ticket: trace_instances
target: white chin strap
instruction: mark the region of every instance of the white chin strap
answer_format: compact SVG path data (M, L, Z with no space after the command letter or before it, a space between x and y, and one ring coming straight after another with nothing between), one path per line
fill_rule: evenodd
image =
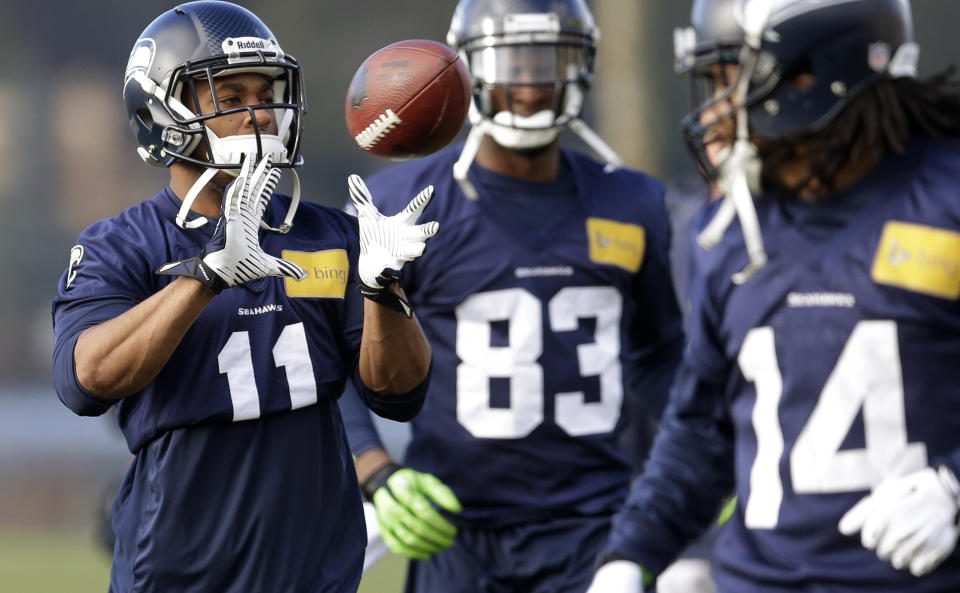
M719 243L735 215L739 219L749 259L747 267L731 276L734 284L741 285L768 262L753 197L753 193L759 193L761 166L756 147L749 139L748 113L745 106L741 104L736 113L736 140L733 146L722 154L717 185L724 195L722 203L709 223L697 237L698 244L705 249L710 249ZM773 4L768 0L750 0L746 5L751 9L747 10L745 28L747 43L742 50L740 58L741 69L736 91L740 97L748 97L750 80L756 64L758 52L749 47L759 48L762 40L762 34Z
M183 199L175 220L178 227L186 229L191 229L198 228L208 223L208 219L204 216L200 215L190 220L185 219L189 213L193 203L200 192L212 179L220 170L207 167L186 194ZM234 176L238 173L234 172Z
M570 114L571 118L566 125L554 125L555 119L553 112L547 109L530 116L521 116L505 111L495 114L492 119L483 117L476 108L475 103L471 101L469 112L471 128L459 157L453 166L453 176L469 200L476 200L478 196L476 189L468 178L468 171L478 151L484 135L490 135L497 144L515 150L531 149L545 146L555 140L564 127L568 127L575 133L606 162L604 173L610 173L623 166L623 161L615 151L574 113ZM575 111L579 110L579 100L575 104ZM580 89L575 85L571 85L570 89Z
M229 169L206 168L186 194L176 217L176 224L181 228L189 229L198 228L210 221L202 215L189 220L186 219L197 196L218 172L222 171L227 174L236 177L239 172L239 167L246 155L257 155L257 146L256 135L241 135L219 138L208 128L206 132L215 163L238 163L237 168ZM293 218L299 205L301 184L297 172L293 169L293 187L290 206L283 222L277 227L272 227L261 219L260 227L267 230L284 234L290 230ZM274 162L286 160L286 149L280 136L261 134L260 138L264 154L272 154Z
M593 130L588 126L579 118L575 118L568 123L568 127L575 133L593 150L606 162L604 169L604 173L611 173L623 166L623 161L615 151Z
M753 193L758 191L761 164L754 145L745 139L738 139L723 160L717 184L724 194L723 201L709 223L696 238L700 246L708 250L718 244L735 216L739 219L749 259L748 265L741 271L733 275L732 279L735 284L742 284L766 264L767 260L758 219L754 203Z
M474 122L472 117L473 109L471 104L471 120L472 126L459 157L453 166L453 176L468 199L474 201L478 199L478 194L475 187L468 177L469 169L479 149L483 136L487 134L491 124L488 119Z

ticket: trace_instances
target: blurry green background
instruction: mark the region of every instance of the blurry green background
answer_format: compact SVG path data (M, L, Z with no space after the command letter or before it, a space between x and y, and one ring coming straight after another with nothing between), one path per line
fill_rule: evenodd
M0 573L0 593L81 593L106 591L110 559L96 544L95 521L101 496L123 471L129 454L109 418L76 418L57 401L50 384L51 339L50 304L76 235L87 225L150 196L167 183L167 171L146 167L137 156L121 97L121 81L130 49L142 29L156 16L176 4L152 0L64 2L4 0L0 3L0 279ZM351 0L347 2L292 0L257 0L244 3L268 24L285 50L304 64L309 105L302 172L305 198L333 205L344 203L346 175L355 172L366 175L388 164L355 149L343 122L344 94L355 69L372 51L398 40L414 38L444 39L455 0ZM586 118L629 163L667 180L693 174L675 125L687 107L684 83L672 73L672 30L686 22L691 0L592 0L591 4L602 32L595 83L587 108ZM960 3L955 0L914 0L923 73L933 73L960 57L960 37L954 31L960 20ZM401 589L403 562L389 557L365 581L363 592L390 593ZM394 447L402 446L403 434L389 435Z

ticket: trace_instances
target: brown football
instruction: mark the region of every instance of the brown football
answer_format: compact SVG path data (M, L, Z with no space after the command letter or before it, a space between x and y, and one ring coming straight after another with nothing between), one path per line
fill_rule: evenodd
M407 160L426 156L444 147L457 135L465 120L471 98L471 87L467 68L456 52L444 44L427 40L407 40L391 44L370 55L359 67L348 88L345 107L345 117L348 131L360 148L377 156L394 160Z

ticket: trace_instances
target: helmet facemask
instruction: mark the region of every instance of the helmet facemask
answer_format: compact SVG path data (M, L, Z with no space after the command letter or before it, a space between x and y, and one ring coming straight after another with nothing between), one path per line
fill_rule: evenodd
M691 111L682 118L680 126L683 137L699 169L711 183L717 183L722 155L735 142L739 115L761 99L778 83L780 73L766 69L762 78L755 67L751 77L741 66L741 58L751 53L751 61L758 62L767 58L748 47L732 44L712 44L704 46L685 46L693 29L688 29L675 32L676 70L687 78ZM741 93L743 88L749 89L744 100ZM750 76L751 80L743 80L743 76Z
M582 2L571 2L568 10L581 16L576 27L569 26L569 14L564 17L554 12L496 13L496 7L480 1L463 0L455 14L446 42L458 50L468 66L473 83L473 95L469 115L472 128L453 172L468 198L476 199L476 191L467 178L467 172L479 148L483 135L488 135L499 145L515 151L536 151L552 144L567 126L576 133L607 162L607 173L622 166L622 160L600 137L582 122L580 116L593 73L596 31L591 16ZM552 90L552 102L535 113L525 115L511 103L520 87L546 87Z
M486 47L466 48L463 52L474 82L474 103L475 115L489 122L489 133L500 146L518 150L527 150L543 147L553 142L563 128L580 115L592 70L593 52L592 43L587 45L581 37L580 42L503 45ZM519 110L512 105L515 88L528 86L551 88L553 98L550 106L530 115L520 115ZM493 94L500 94L504 100L496 101ZM506 107L497 111L496 102Z
M300 132L303 100L300 67L296 63L270 59L261 51L239 54L235 57L216 57L185 64L174 69L162 100L164 105L173 116L174 124L167 127L163 135L164 149L175 148L176 159L203 167L223 170L229 174L237 175L244 155L251 154L258 160L271 153L275 168L290 168L303 164L300 155ZM273 102L230 108L221 107L215 83L217 79L243 73L263 74L272 85ZM248 112L254 128L253 134L219 137L205 124L215 118ZM198 105L197 85L207 85L215 109L211 113L199 114L185 106L187 96L193 105ZM277 132L273 135L259 128L257 112L268 109L277 125ZM196 146L204 146L203 157L198 158ZM191 150L179 151L185 142Z

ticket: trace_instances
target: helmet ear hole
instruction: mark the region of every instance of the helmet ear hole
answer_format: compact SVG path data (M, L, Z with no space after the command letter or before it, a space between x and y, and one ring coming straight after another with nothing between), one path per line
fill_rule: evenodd
M787 84L791 87L801 92L805 92L814 86L816 79L811 73L799 73L787 81Z
M135 115L139 123L146 128L152 128L153 124L153 119L152 115L148 109L140 109L135 112Z
M788 69L783 72L782 79L786 81L791 82L796 79L805 75L811 78L815 77L813 73L814 72L813 65L809 57L805 57L800 59Z

